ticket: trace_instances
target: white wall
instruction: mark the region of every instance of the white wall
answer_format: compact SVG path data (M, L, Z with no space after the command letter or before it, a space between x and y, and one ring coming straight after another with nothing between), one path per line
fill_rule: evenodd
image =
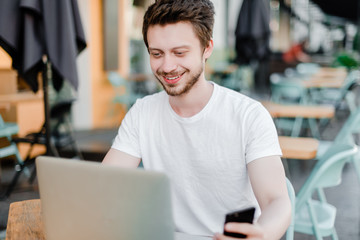
M217 48L221 48L225 46L225 34L226 34L224 17L225 9L225 1L223 0L212 0L215 10L215 20L213 33L214 47Z
M83 129L92 129L92 116L91 101L92 103L91 94L91 89L90 62L90 52L87 47L80 54L77 59L77 66L79 81L78 98L73 106L72 111L72 117L74 128L78 130ZM80 11L83 27L88 44L91 29L90 22L90 5L88 0L78 0L78 3Z
M235 30L237 23L238 17L243 0L229 0L229 28L228 32L229 36L229 42L230 46L234 46L235 44Z
M230 46L234 46L235 36L235 29L237 22L238 15L240 10L243 0L212 0L214 5L216 14L215 17L214 33L213 33L215 48L222 48L230 44ZM229 3L228 15L229 21L229 28L230 29L226 30L226 1L230 2ZM228 36L228 43L226 43L226 33Z

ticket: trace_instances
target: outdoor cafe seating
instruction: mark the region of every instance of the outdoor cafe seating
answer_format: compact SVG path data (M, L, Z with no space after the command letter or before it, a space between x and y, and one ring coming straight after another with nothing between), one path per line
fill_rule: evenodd
M283 73L274 73L270 76L271 90L271 101L281 104L286 105L292 104L312 107L316 106L320 108L333 107L336 112L344 103L350 111L356 110L356 98L353 91L358 84L360 75L358 70L352 70L348 73L342 68L313 68L307 71L302 70L298 72L289 74ZM313 137L321 139L321 129L324 129L329 123L332 117L321 116L318 118L306 118L299 113L296 117L288 117L284 116L275 119L276 124L282 135L284 131L290 132L285 134L295 137L303 136L300 131L304 128L309 128Z

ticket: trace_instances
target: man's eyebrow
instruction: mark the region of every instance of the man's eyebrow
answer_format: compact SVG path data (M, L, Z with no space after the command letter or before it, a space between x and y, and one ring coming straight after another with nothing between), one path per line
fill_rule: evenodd
M180 46L173 48L175 50L176 49L180 49L185 48L189 49L191 47L188 45L184 45Z
M157 48L153 48L149 47L149 51L162 51L162 50Z
M184 49L188 49L192 48L188 45L181 45L183 46L178 46L171 49L172 50L183 49L186 48ZM149 51L163 51L162 49L149 47Z

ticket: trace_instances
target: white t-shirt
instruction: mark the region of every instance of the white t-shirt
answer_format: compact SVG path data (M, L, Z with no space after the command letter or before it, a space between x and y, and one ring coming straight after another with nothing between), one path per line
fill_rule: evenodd
M246 164L254 160L262 157L282 154L278 141L277 134L272 118L265 108L258 102L235 91L214 84L214 91L207 105L197 114L188 118L183 118L176 114L169 104L169 97L164 91L144 98L137 101L127 114L122 122L112 147L142 159L144 168L147 169L165 172L171 180L172 188L173 210L175 222L178 231L198 235L212 235L216 232L222 232L225 213L251 206L257 207L257 216L261 213L252 189L247 172Z

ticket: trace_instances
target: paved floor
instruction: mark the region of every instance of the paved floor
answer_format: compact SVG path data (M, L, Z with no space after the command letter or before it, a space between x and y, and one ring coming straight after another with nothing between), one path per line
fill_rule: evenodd
M326 194L330 203L337 207L337 211L336 228L340 239L352 240L356 240L360 239L360 182L351 164L345 166L342 183L339 186L326 190ZM111 145L111 143L116 134L117 129L99 129L101 130L78 132L75 134L79 145L85 155L85 159L97 161L100 161ZM16 201L28 199L39 198L36 181L32 184L28 184L26 176L22 176L20 183L8 199L0 201L0 231L6 229L7 216L10 203ZM298 191L306 179L315 163L315 161L311 161L287 160L289 168L288 176L291 180L294 186L296 192ZM337 121L332 121L325 130L323 137L326 139L332 139L336 134L343 121L346 117L346 113L339 116ZM12 162L4 161L0 161L2 169L0 182L3 187L9 182L13 174L13 166ZM301 234L295 233L295 239L300 240L315 239L314 237Z

